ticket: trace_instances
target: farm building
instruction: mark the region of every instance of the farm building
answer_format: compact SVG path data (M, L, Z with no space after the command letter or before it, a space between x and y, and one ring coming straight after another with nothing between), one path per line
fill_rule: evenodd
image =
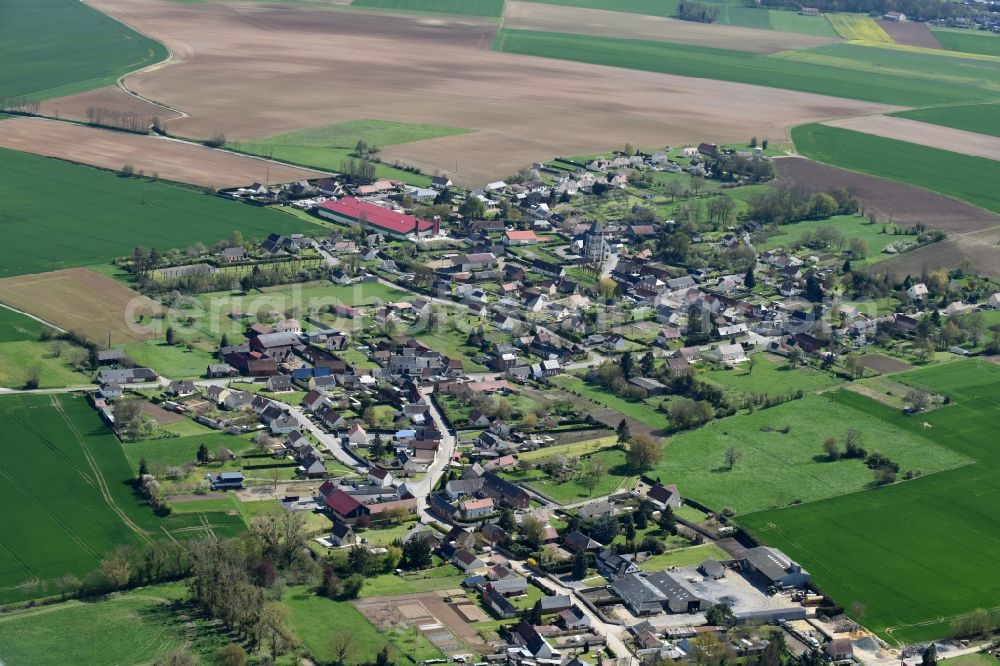
M222 472L215 475L206 475L213 490L241 489L244 485L244 475L240 472Z
M436 236L439 232L439 224L387 209L369 202L351 197L345 197L337 201L326 201L316 209L320 217L351 225L360 224L394 237L415 240L423 237Z
M780 587L802 587L808 582L809 573L779 550L762 546L746 550L743 554L741 564L745 570L755 573L763 577L769 584Z
M687 581L667 571L654 574L636 573L625 575L614 582L611 589L634 614L639 615L655 614L662 610L679 613L707 610L711 606L711 602L699 596Z

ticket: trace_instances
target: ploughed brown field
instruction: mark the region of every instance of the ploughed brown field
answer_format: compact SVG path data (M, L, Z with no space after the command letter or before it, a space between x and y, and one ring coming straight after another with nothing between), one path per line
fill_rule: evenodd
M558 155L593 153L630 143L647 146L703 141L737 142L754 135L783 141L790 126L812 121L889 111L887 106L740 84L680 77L495 52L489 49L498 23L476 19L379 13L289 5L166 2L162 0L90 0L93 6L165 43L174 55L170 64L125 78L129 89L190 115L166 122L173 135L207 138L223 132L229 140L248 141L300 129L365 118L472 128L477 132L385 148L381 157L448 173L460 184L475 185L503 177L532 162Z
M504 25L508 28L524 29L659 41L759 53L769 53L818 47L838 43L840 39L718 24L705 24L662 17L514 0L508 0L504 16Z
M40 108L41 115L83 121L88 121L88 108L108 108L124 113L133 113L151 124L154 117L162 121L178 118L183 115L176 112L129 94L117 86L109 86L59 98L43 101Z
M899 372L912 368L910 364L894 358L879 354L864 354L859 360L863 366L882 374Z
M283 183L321 176L323 172L276 163L161 137L140 135L36 118L21 117L6 120L0 124L0 146L114 170L129 165L148 176L155 174L162 179L218 189L246 185L256 182Z
M879 20L878 23L895 42L903 45L937 49L943 48L924 22L905 21L901 22Z
M922 222L929 228L941 229L951 234L977 231L1000 224L1000 216L968 204L919 188L894 181L838 168L798 157L781 157L774 162L778 177L774 184L778 186L796 186L816 191L837 187L842 187L854 193L862 202L866 211L874 211L880 220L910 225ZM884 262L878 264L879 271L886 266Z
M900 117L875 115L869 116L831 120L822 124L826 125L927 146L962 154L981 157L994 160L1000 160L1000 137L996 137Z
M908 252L899 255L870 267L871 271L888 274L895 279L902 280L907 275L915 277L926 271L941 269L949 270L967 265L978 274L995 279L1000 280L1000 226L978 231L952 236L940 242Z
M110 332L112 345L153 338L156 333L146 326L134 324L141 317L148 326L150 316L162 309L159 304L108 277L88 269L78 268L0 279L0 302L49 322L65 330L73 331L98 344L106 346Z

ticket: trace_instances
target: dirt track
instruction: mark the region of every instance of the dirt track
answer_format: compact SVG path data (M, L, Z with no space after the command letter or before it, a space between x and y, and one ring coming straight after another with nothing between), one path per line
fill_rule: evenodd
M111 131L37 118L13 118L0 123L0 146L117 170L128 164L148 175L156 174L163 179L216 188L234 187L267 180L271 183L289 182L319 176L321 172L283 165L159 137Z
M840 39L715 24L705 24L660 17L621 12L598 10L517 0L508 0L504 16L504 25L509 28L526 29L661 41L758 53L768 53L824 46L840 42Z
M836 127L932 147L953 152L995 160L1000 160L1000 138L899 117L875 115L866 117L848 118L828 121L822 124Z
M804 122L887 111L883 106L815 95L494 52L489 49L497 23L446 17L408 16L285 5L204 3L182 4L152 0L90 0L94 6L164 42L174 52L174 63L125 79L134 91L192 115L167 124L176 135L208 137L222 131L230 139L246 141L289 131L360 118L372 118L472 128L479 132L384 149L383 160L397 159L450 173L460 183L474 185L507 175L530 162L561 155L601 151L630 142L649 146L706 140L735 141L754 135L783 140L790 126Z
M798 157L783 157L775 161L775 167L779 177L775 184L781 186L797 186L816 191L842 186L854 193L862 202L866 211L875 212L880 221L892 221L903 224L925 223L929 227L943 230L950 233L964 233L980 230L1000 224L1000 216L962 202L915 187L890 180L841 169Z

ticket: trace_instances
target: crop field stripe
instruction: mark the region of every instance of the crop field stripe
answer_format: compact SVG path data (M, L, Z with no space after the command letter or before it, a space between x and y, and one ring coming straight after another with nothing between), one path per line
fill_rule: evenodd
M1000 56L1000 36L987 33L961 29L947 29L931 28L931 32L944 48L956 52L996 56Z
M928 108L897 112L891 115L943 126L1000 137L1000 103L982 104Z
M77 0L0 0L0 14L4 19L0 24L0 61L8 65L0 71L0 93L7 98L25 96L38 100L73 94L111 84L120 76L165 60L168 56L167 49L161 44L138 33L107 15Z
M868 15L828 13L824 14L836 30L844 39L866 43L876 43L880 42L895 43L893 39Z
M640 40L511 29L498 31L494 44L498 50L535 56L692 77L713 79L905 106L985 101L1000 93L1000 71L993 71L984 63L954 58L929 59L927 55L876 49L858 45L844 44L765 56L723 49ZM874 63L887 59L892 61L885 66Z
M791 132L797 151L817 161L848 169L903 182L961 200L1000 214L1000 190L995 186L1000 180L1000 161L968 156L939 149L853 131L813 124L795 127Z

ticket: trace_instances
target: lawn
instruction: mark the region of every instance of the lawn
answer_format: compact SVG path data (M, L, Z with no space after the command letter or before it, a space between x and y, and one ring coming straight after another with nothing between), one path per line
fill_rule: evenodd
M297 164L335 171L340 171L345 160L350 159L359 141L364 141L370 145L383 147L465 133L470 129L366 119L301 130L266 138L253 142L244 142L229 145L235 150L251 154L261 155ZM430 183L430 176L412 173L387 164L374 163L376 177L402 180L414 185L425 187ZM410 4L397 0L386 0L383 4ZM431 2L436 0L413 0L418 3ZM381 0L370 0L377 3Z
M517 456L519 460L530 461L537 461L554 457L559 455L580 457L616 446L616 437L610 436L567 444L555 445L521 453Z
M493 49L521 54L686 76L730 81L905 106L985 101L995 95L994 84L1000 81L1000 71L991 63L958 57L901 51L856 44L843 44L771 55L750 55L740 51L639 40L599 37L539 31L501 29L494 40Z
M112 84L119 76L166 59L168 54L164 46L132 30L108 16L76 0L0 0L0 60L6 65L0 72L0 96L8 98L23 96L38 100L68 95Z
M640 568L645 571L660 571L672 567L698 566L707 559L726 560L732 559L730 555L713 543L672 550L659 555L655 555L639 564Z
M0 160L5 166L5 176L0 183L0 198L4 203L0 224L5 230L5 241L0 249L0 277L42 272L109 262L115 257L128 255L135 246L154 247L162 251L174 248L182 249L198 241L209 245L228 237L238 228L246 238L262 238L273 232L284 233L318 231L319 227L274 211L206 195L188 188L135 178L126 179L108 172L57 160L0 148ZM60 196L51 196L51 182L60 182Z
M836 166L904 182L962 200L995 212L1000 212L1000 190L994 186L1000 179L1000 162L838 128L829 127L817 124L810 124L793 128L791 134L798 151L807 157Z
M428 332L424 326L411 327L409 333L419 341L431 349L451 358L463 361L465 372L488 372L489 368L472 360L476 356L481 355L481 349L466 345L468 333L463 331L442 326L432 332Z
M132 467L137 471L140 459L145 458L150 468L181 466L196 462L197 451L203 443L212 454L221 448L227 448L237 453L253 448L252 442L235 436L212 431L203 435L199 435L153 439L122 444L123 448Z
M822 445L827 436L836 438L843 449L843 440L849 427L862 431L864 447L871 451L878 450L900 464L902 472L919 469L926 473L948 469L968 462L968 458L954 451L937 445L919 433L906 430L872 415L863 409L870 400L852 393L839 392L835 394L813 395L768 409L722 419L670 439L664 449L662 461L646 475L679 485L682 494L718 511L726 506L741 514L786 505L795 501L809 502L869 488L874 474L859 460L841 459L830 463L823 454ZM743 455L732 470L723 469L724 453L731 446Z
M143 342L129 343L123 346L127 354L138 366L154 368L161 375L175 379L191 379L204 377L208 365L219 362L217 357L202 349L193 346L189 348L182 344L168 345L164 341L154 339Z
M286 594L282 602L289 612L289 625L301 639L315 659L325 663L333 661L334 657L330 638L339 631L351 635L353 648L350 662L372 663L382 647L388 647L391 659L396 662L407 658L382 632L376 629L351 603L335 601L314 595L304 588L292 587Z
M211 345L219 341L224 333L232 341L241 340L248 324L255 320L235 320L228 315L236 310L254 316L269 312L277 312L280 316L293 309L307 314L310 310L322 311L333 305L365 306L408 299L406 293L377 282L359 283L351 285L337 285L327 282L311 282L270 287L245 294L241 292L213 292L197 295L190 306L180 310L174 328L179 338L197 345ZM176 351L165 347L154 347L145 354L162 357L164 362L203 375L207 363L200 363L198 355L189 355L179 346ZM328 320L334 327L341 319L329 314ZM308 331L313 327L308 322L302 321ZM192 319L190 326L183 320ZM150 345L158 344L151 340Z
M806 393L812 393L835 386L842 383L831 374L814 368L806 367L791 368L785 361L764 353L754 354L755 364L751 370L746 362L734 370L716 366L700 372L699 377L730 392L743 395L762 393L772 396L785 396L800 390Z
M592 489L584 485L578 476L561 483L545 474L542 470L536 469L525 472L516 471L502 474L503 477L513 482L520 482L561 504L569 504L607 495L629 485L635 478L629 474L625 466L625 453L619 449L601 451L587 457L601 459L607 471L598 481Z
M933 34L944 48L953 51L992 56L1000 56L1000 37L991 33L960 29L930 28Z
M401 10L472 16L501 17L504 9L504 0L354 0L352 6L356 7Z
M86 385L90 383L89 378L74 369L72 358L80 356L86 359L86 351L79 347L65 342L53 342L45 343L33 340L0 342L0 387L23 388L32 369L38 369L39 387L44 388ZM58 355L54 352L57 347L60 351Z
M909 110L892 114L897 116L928 123L1000 137L1000 104L992 103ZM994 39L1000 45L1000 37Z
M445 564L435 568L401 576L391 573L383 574L367 578L361 593L361 597L390 596L404 594L410 594L460 588L462 582L467 576L450 564Z
M781 247L788 249L797 241L807 234L823 228L831 227L842 233L846 243L843 249L848 249L850 239L859 238L867 244L869 252L865 260L852 260L852 264L862 265L874 262L889 255L879 255L886 246L900 241L902 237L893 235L888 231L883 233L884 224L871 225L867 218L857 215L840 215L825 219L802 221L777 227L778 233L768 237L766 241L759 246L759 250L769 250ZM831 248L834 252L839 248Z
M590 384L578 377L570 375L563 375L552 378L553 383L563 388L574 391L595 402L608 408L619 412L623 415L640 421L655 429L667 430L670 426L668 416L662 412L658 411L646 402L631 402L617 396L597 385Z
M822 589L847 608L857 599L867 606L861 622L886 637L912 642L948 636L951 618L979 607L992 608L1000 594L1000 581L995 564L1000 545L1000 442L995 435L1000 426L1000 366L974 359L912 371L893 377L908 384L922 386L950 397L953 403L914 418L860 397L854 401L858 409L912 436L920 436L976 460L977 464L872 491L855 493L815 503L740 517L740 523L770 545L777 546L802 563Z
M5 509L0 515L0 601L9 601L45 593L42 586L21 590L14 587L26 580L55 580L70 572L81 579L97 566L102 556L118 545L139 545L172 532L178 537L199 536L210 530L225 538L242 530L242 519L217 512L156 518L146 503L135 494L129 482L135 475L118 441L81 396L61 395L6 396L0 399L0 429L4 434L0 446L0 503ZM183 531L194 526L204 530ZM61 492L51 492L50 487L58 487Z

